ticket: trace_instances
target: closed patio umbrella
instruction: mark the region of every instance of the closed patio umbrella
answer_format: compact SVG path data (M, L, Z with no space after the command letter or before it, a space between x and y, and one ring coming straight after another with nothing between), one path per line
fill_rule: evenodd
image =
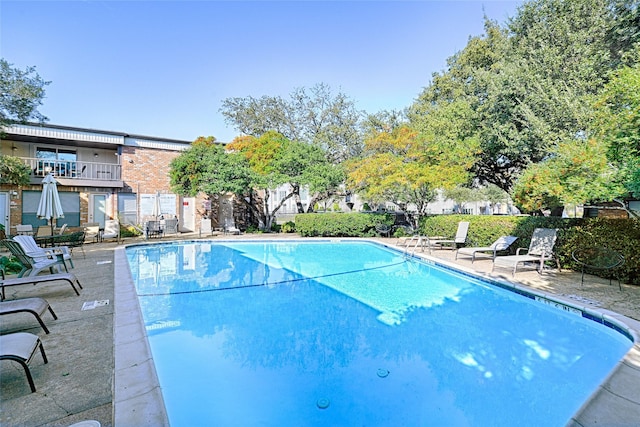
M61 204L57 188L57 183L52 174L49 174L42 180L43 188L38 208L36 214L38 218L47 220L51 226L51 235L53 235L55 220L64 217L64 213Z
M152 212L152 216L157 220L160 215L162 214L160 202L160 192L157 192L156 195L154 203Z

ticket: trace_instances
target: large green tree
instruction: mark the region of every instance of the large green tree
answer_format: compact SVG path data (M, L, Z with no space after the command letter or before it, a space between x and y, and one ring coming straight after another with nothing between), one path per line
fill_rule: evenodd
M37 73L35 67L27 67L24 71L14 67L4 59L0 59L0 132L2 132L4 127L15 122L25 122L31 120L35 120L43 122L48 119L36 110L41 106L45 95L44 87L51 82L44 81Z
M482 147L473 170L480 183L492 182L508 192L526 168L552 156L561 144L570 144L585 139L593 111L593 99L606 83L610 69L637 46L638 30L631 27L637 20L637 0L533 0L523 4L505 27L487 20L484 35L470 39L466 47L449 59L446 71L436 74L409 111L412 125L419 128L430 121L435 111L453 103L466 104L472 113L467 116Z
M223 100L221 111L226 121L242 133L249 136L258 137L269 131L278 132L288 139L312 144L324 150L329 161L339 163L360 153L362 149L362 139L358 128L363 114L356 109L353 101L342 92L334 95L327 84L318 84L310 89L302 88L295 89L288 100L278 96L231 98Z
M607 85L596 105L596 119L594 123L594 134L607 145L607 157L611 163L611 167L615 167L618 173L617 179L625 188L624 192L629 193L636 197L640 197L640 63L630 67L624 67L615 72L612 79ZM621 193L612 195L618 197L626 195Z

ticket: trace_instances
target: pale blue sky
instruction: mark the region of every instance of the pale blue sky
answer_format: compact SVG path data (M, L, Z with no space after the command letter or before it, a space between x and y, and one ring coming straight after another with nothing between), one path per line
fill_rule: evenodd
M357 108L371 113L408 107L429 82L432 74L445 68L446 59L465 46L469 38L483 33L483 15L502 23L515 14L520 1L473 0L467 1L190 1L0 1L0 55L17 68L35 66L42 79L51 81L41 111L53 124L123 132L192 141L199 136L213 135L220 141L230 141L238 133L226 124L219 110L224 99L234 97L288 96L297 87L310 88L318 83L327 83L334 92L342 91L356 102Z

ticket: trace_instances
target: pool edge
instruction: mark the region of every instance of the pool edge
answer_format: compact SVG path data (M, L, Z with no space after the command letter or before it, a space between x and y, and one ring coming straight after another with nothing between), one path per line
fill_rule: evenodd
M118 247L114 254L114 362L113 400L113 422L115 426L158 427L170 426L161 389L153 361L137 295L126 256L126 247Z

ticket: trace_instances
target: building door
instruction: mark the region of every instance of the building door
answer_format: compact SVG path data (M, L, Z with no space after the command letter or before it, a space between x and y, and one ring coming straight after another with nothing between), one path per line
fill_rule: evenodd
M180 231L192 232L196 230L195 223L195 207L196 199L192 197L182 198L181 212L179 216L180 226Z
M6 234L10 234L9 231L9 214L10 210L9 203L9 193L5 192L0 192L0 222L4 227Z
M93 223L99 223L101 227L104 227L105 223L107 209L106 208L106 194L91 194L89 201L89 218L88 222Z

